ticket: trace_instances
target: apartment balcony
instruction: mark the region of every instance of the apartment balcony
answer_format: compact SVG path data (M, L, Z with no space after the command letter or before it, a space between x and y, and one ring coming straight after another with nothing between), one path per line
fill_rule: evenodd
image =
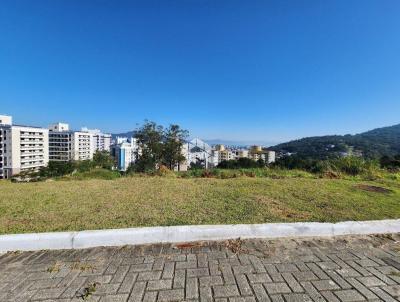
M43 140L43 138L25 138L21 137L21 142L42 142Z
M39 161L41 162L35 162L25 163L21 163L21 169L26 168L31 168L40 167L44 166L44 161Z
M39 150L27 150L21 151L21 156L32 156L39 155L43 154L43 149Z
M38 157L27 158L23 158L19 159L21 160L21 163L32 162L42 160L44 160L44 157L42 156L36 156Z
M20 137L23 138L42 138L45 136L41 133L42 134L37 133L39 134L20 134Z
M36 150L43 149L44 147L43 145L39 145L35 146L35 145L33 146L21 146L20 148L21 152L23 150Z

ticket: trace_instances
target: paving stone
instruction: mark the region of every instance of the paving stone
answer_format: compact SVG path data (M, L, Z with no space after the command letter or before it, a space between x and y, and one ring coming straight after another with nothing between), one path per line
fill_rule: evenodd
M172 279L165 279L167 280L161 279L163 280L156 280L148 281L147 288L147 290L152 291L163 290L172 289Z
M158 301L162 302L183 301L184 299L184 290L182 289L174 289L172 290L160 291L158 297Z
M142 301L142 298L144 294L146 286L146 282L136 282L133 287L129 300L129 301L134 302L138 302Z
M316 263L307 263L307 265L310 269L311 270L321 279L329 279L328 275L318 267Z
M112 294L116 294L119 288L120 284L101 284L96 287L96 292L95 290L94 295Z
M341 301L346 302L350 302L365 301L365 298L359 293L355 290L343 290L339 291L335 291L335 293Z
M386 284L375 276L372 277L359 277L354 279L356 279L362 284L367 287L383 286Z
M214 287L214 291L215 297L230 297L239 296L239 292L237 286L235 285L227 285L223 286L216 286Z
M295 278L300 282L307 281L319 280L319 278L311 271L301 271L299 272L294 272L292 273Z
M321 294L328 302L341 302L334 294L333 292L329 291L322 291Z
M112 283L121 283L123 280L125 276L129 270L129 266L119 266L117 270L113 275L111 280L109 281Z
M317 263L319 267L323 270L329 270L340 269L340 266L335 263L336 262L330 261L326 261L328 262L321 262Z
M41 289L37 291L33 298L33 300L34 300L43 299L41 300L48 299L54 299L60 297L61 293L66 289L63 288L50 288L46 289Z
M188 278L195 277L209 276L209 272L208 268L199 268L195 269L187 269L187 276Z
M139 273L137 279L138 281L142 281L157 280L161 278L161 271L150 271L148 272L143 272Z
M102 302L126 302L128 299L129 294L120 294L118 295L113 295L105 296L101 297L99 301Z
M146 264L144 264L132 265L130 269L130 272L140 272L151 271L153 265L150 263Z
M370 300L377 299L378 297L366 287L360 282L357 280L353 278L350 278L346 280L359 292L365 297ZM367 276L366 278L368 278Z
M282 275L285 280L289 286L292 290L294 292L300 293L305 291L304 290L302 287L296 280L291 273L282 273Z
M304 281L306 282L301 282L302 287L303 287L308 295L315 301L325 301L325 300L321 294L321 293L317 291L310 281Z
M267 273L259 273L257 274L247 274L248 279L251 284L256 283L263 283L272 282L272 280Z
M223 285L223 281L221 276L206 276L204 277L200 277L199 279L200 287L209 287L217 285Z
M253 297L232 297L234 298L229 298L229 302L256 302L255 298Z
M381 288L392 296L395 297L400 297L400 285L393 285L391 286L382 286Z
M331 290L340 289L340 288L334 281L330 280L321 280L319 281L312 281L312 283L317 289L321 291L326 290Z
M270 299L265 290L265 289L262 284L253 284L252 287L258 300L258 301L269 302L270 300Z
M375 276L384 282L389 285L395 285L396 283L393 279L383 274L374 267L370 267L366 269L373 274Z
M162 274L162 279L172 279L174 274L175 264L175 262L166 262L164 265L163 271Z
M400 256L397 251L396 241L374 236L352 236L350 240L336 239L307 239L243 240L244 252L235 254L225 246L224 242L204 242L201 247L184 250L175 249L173 244L134 246L120 248L99 248L68 251L47 251L0 256L0 302L16 301L77 302L83 300L79 296L89 284L97 283L96 289L86 301L145 302L169 301L190 302L273 302L321 301L332 302L382 301L393 302L400 299ZM72 267L76 263L88 264L96 268L92 270L77 270ZM58 272L50 273L46 269L59 262L62 266ZM400 241L400 235L394 235L397 241Z
M287 284L283 282L281 283L268 283L264 284L265 287L267 292L271 295L276 294L290 293L291 291Z
M246 275L237 275L236 278L237 284L239 288L239 290L242 296L247 296L252 294L252 290L248 282Z
M284 295L285 301L290 302L313 302L313 301L310 296L306 294L301 294L296 293L292 294L286 294Z
M177 262L176 265L176 269L186 269L191 268L189 269L197 268L197 259L196 261L182 262Z
M243 266L232 266L233 271L235 275L248 274L255 272L254 267L251 265L247 265Z
M343 268L339 270L337 270L335 271L341 275L341 276L345 278L348 277L357 277L361 276L361 274L352 268Z
M296 265L289 263L284 263L280 264L276 264L276 266L279 272L296 272L300 270L296 267Z
M373 267L380 266L377 263L369 259L363 259L361 260L356 260L355 262L361 266L364 267Z
M331 279L343 289L350 289L352 286L344 279L338 274L334 271L327 271L327 273Z
M274 302L285 302L283 296L281 295L272 295L271 297L271 301Z
M210 287L200 287L199 291L200 295L200 301L203 302L211 302L213 301L212 288Z
M198 286L198 279L196 278L188 278L186 281L186 299L196 299L199 297Z
M393 302L397 301L397 300L393 298L388 294L378 287L372 287L371 290L373 292L380 298L384 301L387 302Z
M185 286L186 270L176 270L174 275L173 284L173 288L184 288Z
M118 291L118 293L129 293L131 290L137 277L138 273L127 273Z

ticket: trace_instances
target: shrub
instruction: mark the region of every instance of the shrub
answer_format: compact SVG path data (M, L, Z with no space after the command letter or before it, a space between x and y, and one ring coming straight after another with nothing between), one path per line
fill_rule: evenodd
M101 168L96 168L89 171L82 172L78 172L70 176L63 178L66 179L84 180L87 179L97 179L112 180L121 177L120 173L117 171L113 171Z

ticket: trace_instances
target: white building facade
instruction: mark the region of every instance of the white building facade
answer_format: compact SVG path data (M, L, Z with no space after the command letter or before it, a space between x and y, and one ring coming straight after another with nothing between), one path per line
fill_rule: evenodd
M136 154L139 152L138 147L136 140L136 139L132 138L131 139L121 140L121 142L111 146L111 154L114 158L116 162L117 169L124 172L128 169L130 165L134 163L136 159Z
M111 134L107 134L103 133L98 129L89 129L85 127L80 130L83 132L87 132L92 134L92 142L94 150L94 152L99 151L105 151L110 152L110 150L112 142L112 138Z
M179 170L183 171L187 169L192 165L200 165L204 168L208 169L213 167L215 163L215 159L214 156L213 151L210 145L199 139L195 138L189 142L187 142L183 145L182 152L186 159L184 163L180 164Z
M92 133L79 131L73 131L69 130L69 125L64 123L57 123L49 126L49 161L74 161L91 160L93 157L95 151L93 141L93 137Z
M16 125L12 125L12 117L8 116L0 115L0 179L6 179L22 172L37 171L42 167L47 166L49 159L49 152L48 129L36 127Z

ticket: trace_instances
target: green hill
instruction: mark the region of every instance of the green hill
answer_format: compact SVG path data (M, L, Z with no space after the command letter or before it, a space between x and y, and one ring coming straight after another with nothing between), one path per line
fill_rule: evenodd
M378 158L384 155L392 156L400 154L400 124L394 126L379 128L366 132L354 135L344 135L324 136L303 138L274 146L270 148L280 153L293 153L302 157L309 157L322 159L327 158L345 155L361 155L367 158Z

